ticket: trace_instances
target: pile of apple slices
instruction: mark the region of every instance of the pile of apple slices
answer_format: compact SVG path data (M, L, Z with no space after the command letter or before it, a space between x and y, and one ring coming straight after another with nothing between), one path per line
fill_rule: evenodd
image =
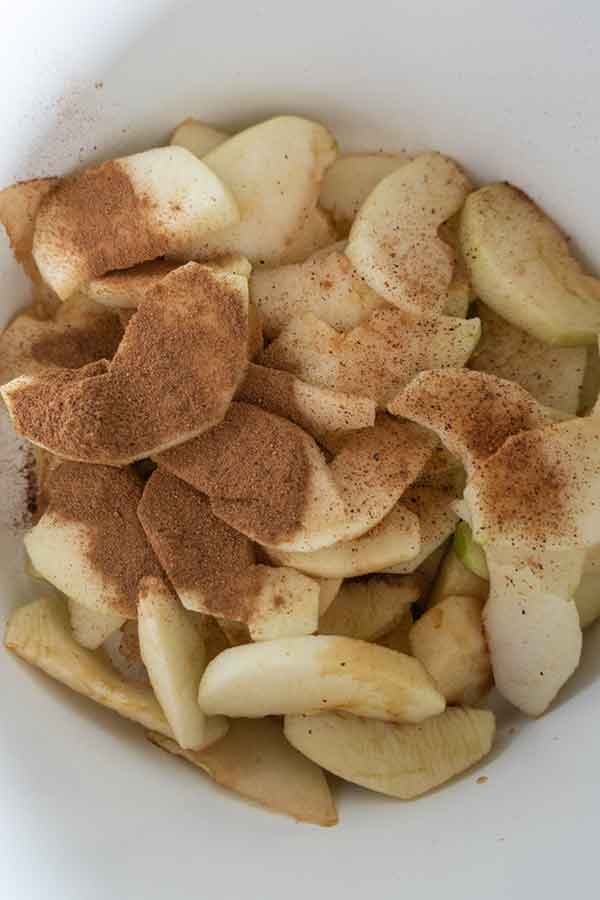
M326 772L399 799L413 799L464 772L487 755L494 741L495 717L484 705L493 686L528 716L543 714L579 663L583 630L600 616L600 423L598 419L600 282L583 271L556 225L521 191L503 182L475 189L457 163L437 152L339 154L327 128L300 117L280 116L234 134L188 118L175 129L169 144L63 177L20 183L0 191L0 214L14 251L35 284L36 302L0 335L0 390L14 431L35 449L38 506L24 542L41 597L13 612L6 633L6 646L62 683L143 726L152 742L202 769L217 782L271 809L323 826L338 822ZM75 486L76 503L65 513L60 494L65 482Z

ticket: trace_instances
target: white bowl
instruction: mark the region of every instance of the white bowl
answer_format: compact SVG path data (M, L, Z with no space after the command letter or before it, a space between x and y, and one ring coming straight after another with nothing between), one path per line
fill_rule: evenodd
M60 173L77 164L161 143L176 121L191 113L225 126L237 126L283 110L320 117L336 131L344 147L436 147L458 157L478 179L510 179L528 190L556 216L592 263L598 263L598 115L600 6L592 1L505 0L501 3L370 0L362 6L338 0L286 3L279 0L182 5L159 0L27 2L3 10L0 80L2 87L1 184L39 174ZM346 785L337 791L342 824L330 830L298 825L245 804L216 787L196 771L150 747L139 732L0 651L1 710L0 731L0 892L7 900L214 897L293 900L320 896L459 900L597 895L596 870L600 743L600 633L588 633L582 667L543 720L526 722L505 709L501 713L497 748L481 769L414 803L399 803ZM0 593L3 616L32 591L20 570L19 544L6 526L0 530ZM25 301L27 286L1 243L2 320ZM0 459L4 520L10 474L6 459Z

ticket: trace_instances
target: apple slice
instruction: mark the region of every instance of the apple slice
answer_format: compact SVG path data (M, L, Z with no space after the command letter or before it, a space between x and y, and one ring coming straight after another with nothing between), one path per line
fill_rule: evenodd
M428 604L430 608L441 602L445 597L455 595L471 596L483 602L487 599L489 588L489 582L472 573L458 557L452 545L447 552L435 579L428 598Z
M409 638L409 634L413 624L413 617L410 608L407 608L403 617L397 625L389 632L377 641L379 645L403 654L412 655Z
M453 249L455 260L453 276L448 289L448 294L444 310L446 314L463 318L467 317L470 305L476 298L460 242L460 212L442 225L439 230L439 236Z
M418 518L420 534L420 551L409 559L384 568L386 573L400 575L414 573L431 554L441 546L453 532L458 521L458 517L454 509L454 504L458 494L452 484L441 487L419 485L409 488L402 497L401 503Z
M101 651L92 651L84 648L76 641L71 632L67 605L64 599L59 597L43 597L15 610L9 618L5 639L6 647L28 662L75 691L145 727L170 737L171 730L150 687L126 682L110 665Z
M317 578L320 590L319 595L319 617L323 617L333 603L339 592L343 583L343 578Z
M479 301L475 310L482 324L483 334L482 340L471 362L471 368L489 373L518 384L530 393L537 401L546 406L553 407L574 416L578 409L587 361L586 347L556 347L543 342L511 324Z
M184 751L173 741L158 733L149 733L150 740L159 747L185 759L201 769L217 783L247 799L257 803L269 810L286 814L299 821L330 827L338 822L335 804L325 777L321 770L293 748L284 737L280 723L270 719L255 720L241 719L231 721L227 735L215 745L200 751Z
M338 391L373 399L382 408L422 370L465 366L480 337L480 320L444 316L426 317L398 309L383 309L373 312L368 321L341 335L309 312L292 320L264 352L262 360L266 365L286 370L309 382Z
M245 373L248 341L248 303L246 278L228 273L220 273L192 262L175 270L146 295L129 322L114 359L77 370L62 369L33 377L16 379L2 388L2 394L18 434L62 457L88 462L122 465L148 456L157 451L184 442L221 421Z
M125 269L142 262L166 255L188 260L208 233L225 229L239 221L239 212L233 194L210 168L181 146L154 149L112 161L61 180L55 188L43 198L36 217L33 241L33 257L45 280L63 300L88 281L113 269Z
M150 686L150 680L141 655L137 620L127 620L120 630L112 634L104 641L103 648L109 658L112 665L126 681Z
M295 423L317 439L331 431L342 434L375 425L376 406L373 401L365 398L348 395L307 383L286 372L250 363L245 380L238 391L237 399L252 403Z
M586 346L586 363L584 377L581 387L579 407L578 411L582 415L587 415L591 413L597 405L600 391L600 357L598 344Z
M419 661L374 644L343 637L321 635L291 638L239 646L225 651L209 664L201 681L198 698L204 713L253 718L274 715L318 712L335 709L345 710L369 717L404 722L419 722L444 710L445 702Z
M597 572L588 574L584 573L574 595L574 601L578 612L581 628L586 629L596 621L600 616L600 576Z
M410 576L393 578L382 576L356 581L345 581L332 604L319 621L319 633L324 634L344 636L366 641L376 641L396 627L403 619L412 604L418 600L421 594L421 585L418 578Z
M478 703L488 692L492 683L491 665L482 623L482 602L476 598L465 596L448 596L438 604L424 613L412 627L409 638L412 654L423 663L449 704L461 705Z
M105 306L126 309L136 309L147 293L158 284L180 264L162 259L142 263L132 268L117 270L93 279L83 286L82 291L89 298Z
M568 346L596 343L600 325L600 281L586 274L571 253L569 243L555 223L522 191L506 183L489 185L473 193L465 204L461 220L461 242L473 284L478 297L505 319L534 337L549 344Z
M160 569L137 518L136 509L142 494L142 484L131 470L69 463L62 463L50 473L47 482L48 507L38 522L25 536L25 547L36 570L67 597L93 610L134 619L137 614L137 590L139 580L145 575L160 575Z
M206 654L202 637L175 596L161 578L147 577L142 580L139 587L138 628L141 655L155 693L178 743L183 749L200 750L219 740L227 733L228 721L220 717L207 718L197 704L197 693L201 677L206 667Z
M126 620L122 615L105 610L95 609L68 598L68 605L70 620L74 638L81 646L94 650L101 646L104 642L108 638L122 627Z
M250 280L250 296L257 305L263 320L265 333L270 339L275 337L297 316L310 312L337 330L345 331L359 324L385 302L358 276L343 250L344 244L338 244L306 258L303 262L272 268L255 269Z
M0 336L0 383L3 384L18 376L39 374L49 368L77 368L100 359L110 359L116 351L124 333L118 315L80 296L75 296L60 306L53 320L41 319L36 316L34 308L18 315L5 329Z
M485 710L452 708L418 725L401 725L335 714L323 714L316 716L286 716L284 727L285 736L291 744L310 759L340 777L375 791L405 800L420 796L470 768L490 751L495 736L495 721L492 713Z
M182 147L201 159L225 141L230 137L228 132L213 127L190 116L177 125L171 136L169 144Z
M289 566L313 576L328 578L350 578L382 570L414 558L418 555L420 547L420 529L418 517L400 501L392 509L375 527L357 539L343 542L312 552L286 552L269 548L268 553L271 559L281 565Z
M469 523L465 521L461 521L456 528L454 538L454 551L457 557L468 570L482 580L488 580L489 576L485 554L481 545L474 541Z
M278 261L278 265L282 267L304 262L318 252L321 252L337 242L337 233L328 215L318 207L311 207L308 212L304 221L290 238L286 247Z
M323 126L300 117L280 116L249 128L228 139L205 157L205 162L221 180L231 188L240 210L241 220L213 235L207 234L195 250L195 258L209 259L227 253L246 255L254 264L277 264L286 254L316 203L323 173L336 157L335 141Z
M381 153L359 153L340 156L329 168L324 176L319 197L319 205L331 215L341 235L346 236L360 208L381 180L396 171L410 161L410 157L404 153Z
M454 253L438 234L439 227L460 209L471 188L469 181L455 162L437 153L427 153L419 156L379 182L360 208L351 229L346 252L358 273L364 277L368 285L388 302L430 315L441 313L446 304L454 269Z
M60 179L52 177L19 182L0 191L0 223L4 226L16 259L30 271L35 221L40 205L45 196L56 187Z

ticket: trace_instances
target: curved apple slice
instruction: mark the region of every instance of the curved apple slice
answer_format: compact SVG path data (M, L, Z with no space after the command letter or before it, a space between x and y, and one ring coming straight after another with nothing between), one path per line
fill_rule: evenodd
M193 117L188 117L177 125L170 138L169 144L182 147L201 159L225 141L231 136L228 132L215 128Z
M209 664L201 681L198 698L201 708L207 713L253 718L271 715L310 713L334 709L351 711L359 715L399 722L417 722L443 711L445 702L422 665L412 658L373 644L348 638L322 635L302 637L239 646L225 651Z
M302 263L310 257L335 243L337 239L337 233L327 214L317 206L309 209L304 220L290 237L278 261L278 265L283 267L288 265Z
M195 249L194 258L207 259L229 253L245 255L255 264L276 264L282 259L316 203L323 173L336 157L335 140L323 126L300 117L280 116L251 127L230 138L207 155L204 161L233 192L241 215L239 223L222 229L219 234L209 235Z
M418 518L420 535L420 551L409 559L384 568L386 573L400 575L413 573L421 565L444 543L454 530L458 521L458 517L454 509L454 504L460 493L450 485L439 487L424 485L416 485L404 493L401 504Z
M587 274L572 255L568 242L558 227L523 191L506 183L489 185L473 193L465 204L461 220L461 242L475 291L480 298L497 313L517 327L546 343L567 346L596 343L600 325L600 281Z
M35 221L40 205L45 196L56 187L60 179L55 177L50 177L18 182L0 191L0 223L4 226L10 242L11 247L18 262L28 264L30 260L32 250Z
M403 619L413 603L418 600L422 592L422 586L418 578L409 576L398 577L375 576L365 580L345 582L331 605L319 622L319 634L344 636L365 641L376 641L394 629Z
M469 181L456 163L438 153L428 153L419 156L382 180L365 200L355 219L350 232L346 253L359 274L363 276L369 286L390 303L428 314L439 314L445 307L454 269L454 253L438 234L439 227L460 209L471 188Z
M347 235L356 216L364 202L381 180L397 170L410 161L410 157L403 153L357 153L340 156L330 167L324 176L319 197L319 205L331 215L341 235Z
M463 563L456 554L454 547L450 546L436 576L428 598L428 604L430 608L436 605L448 596L458 595L475 597L483 603L487 599L489 588L489 582L473 574Z
M121 628L127 620L117 613L102 609L95 609L68 598L68 605L70 620L74 638L82 646L92 650L96 649L102 645L104 641Z
M333 714L323 714L316 716L285 716L284 732L289 742L310 759L341 778L381 793L407 800L420 796L470 768L490 751L495 736L495 722L493 714L487 710L451 708L419 725L401 725Z
M224 229L239 221L239 213L233 194L210 168L182 147L164 147L114 160L64 179L43 198L37 214L33 239L33 256L43 278L54 289L61 299L65 299L86 282L111 270L128 268L139 263L166 255L189 259L207 233Z
M167 587L162 578L148 577L143 579L139 586L138 629L141 656L154 691L178 743L184 749L199 750L217 741L226 734L228 726L227 720L219 717L207 718L197 704L198 685L206 666L206 652L201 635L176 597Z

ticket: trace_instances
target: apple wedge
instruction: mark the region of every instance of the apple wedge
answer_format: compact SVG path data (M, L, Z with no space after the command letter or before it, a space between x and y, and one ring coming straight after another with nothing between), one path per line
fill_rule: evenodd
M428 599L428 604L430 608L438 604L447 596L460 595L473 597L483 602L488 598L489 584L487 579L481 578L470 571L457 556L455 549L452 545L447 552L432 586Z
M412 627L409 637L412 654L419 659L432 677L449 704L461 705L476 704L487 694L492 684L492 670L482 623L482 600L467 596L448 596L435 606L424 613Z
M320 589L319 594L319 617L323 617L337 596L343 583L343 578L318 578L317 580Z
M303 262L285 265L275 268L258 268L253 271L250 281L250 295L261 315L266 336L273 339L297 316L310 313L339 331L346 331L358 325L374 311L384 305L383 299L370 289L357 273L343 251L344 243L339 243L306 258Z
M60 179L52 177L19 182L0 191L0 222L4 227L16 260L30 268L35 222L40 205L45 196L56 187Z
M479 301L475 308L483 329L482 339L470 364L474 369L492 374L509 381L515 382L526 390L541 404L555 408L573 416L578 410L587 361L586 347L556 347L543 342L505 320Z
M9 618L5 638L6 647L28 662L73 690L145 727L170 737L171 730L150 687L128 683L112 668L101 651L92 651L84 648L76 641L71 632L67 605L64 599L59 597L43 597L15 610Z
M37 524L25 535L24 542L29 557L36 570L67 597L97 612L115 614L124 618L136 618L138 581L145 575L160 575L160 569L137 518L136 509L142 494L142 484L131 470L69 463L62 463L49 474L46 487L49 505Z
M474 541L469 523L465 521L461 521L456 528L454 536L454 551L456 556L467 569L482 580L489 579L489 576L485 554L481 545Z
M586 629L596 621L600 616L600 576L597 572L588 574L584 573L578 586L573 598L578 612L581 628Z
M413 624L413 617L410 608L407 608L406 612L401 620L392 630L382 637L378 639L376 643L389 649L408 655L412 655L409 638L409 634Z
M420 534L420 549L412 558L384 568L386 573L400 575L413 573L445 542L455 529L458 519L454 506L458 494L451 485L437 487L420 485L409 488L402 497L401 504L418 518Z
M179 123L173 132L169 141L169 145L183 147L200 159L204 157L230 137L228 132L213 127L193 117L189 117Z
M137 620L127 620L120 630L110 635L105 641L102 648L109 658L114 669L128 682L150 686L150 680L141 655Z
M343 542L312 552L286 552L269 548L268 553L271 559L278 564L292 567L311 576L327 578L351 578L382 570L414 558L418 555L420 547L420 529L418 517L400 501L392 509L375 527L357 539Z
M452 708L418 725L400 725L332 713L315 716L285 716L284 734L292 745L310 759L341 778L378 792L405 800L420 796L468 769L487 755L492 746L495 733L494 715L486 710Z
M444 314L466 318L471 304L476 298L460 242L460 212L442 225L439 230L439 236L453 249L455 260L453 276L449 286L447 298L444 308Z
M294 264L302 263L318 252L321 252L335 243L338 236L329 216L320 207L311 207L308 212L305 219L298 229L290 238L286 247L278 261L278 265L282 267Z
M96 302L105 306L123 309L135 309L145 297L146 293L157 285L180 264L167 260L162 259L149 261L127 269L114 271L91 280L80 289L85 295Z
M221 421L246 370L248 339L248 302L246 278L220 273L192 262L175 270L148 292L130 320L112 362L101 361L77 370L62 369L15 379L0 389L18 434L64 458L110 465L123 465L188 440Z
M304 756L296 751L284 737L281 724L272 719L253 720L241 719L231 721L227 735L215 745L200 751L184 751L173 741L157 733L149 733L149 738L155 745L185 759L202 770L217 783L247 799L257 803L269 810L285 814L299 821L325 826L337 825L337 815L333 798L323 772Z
M395 628L403 619L412 604L418 600L421 594L421 585L418 579L410 576L402 577L375 577L357 581L345 581L333 602L325 614L321 616L319 623L319 634L344 636L360 640L374 642Z
M142 579L139 587L138 628L141 655L149 676L152 687L176 739L182 749L200 750L222 738L227 733L228 721L222 717L207 718L200 709L197 702L198 687L207 662L204 644L200 633L163 580L154 576Z
M490 184L475 192L467 199L461 218L461 242L474 288L478 297L502 317L534 337L549 344L567 346L596 343L600 325L600 281L586 274L571 252L568 241L558 227L524 192L509 184Z
M410 161L410 157L404 153L358 153L339 156L324 175L319 196L319 205L331 215L340 234L346 237L359 210L365 201L381 180L394 172Z
M9 323L0 336L0 384L4 384L17 376L38 374L50 368L62 368L75 369L100 359L109 359L113 357L123 336L123 329L118 315L81 296L75 296L60 306L54 319L39 319L34 308L20 314Z
M600 389L600 357L598 344L586 346L586 363L583 381L581 387L578 412L582 415L587 415L591 413L596 405L599 397Z
M447 303L448 291L454 273L454 252L439 236L439 227L460 209L472 186L456 163L438 153L426 153L417 157L379 182L362 205L351 228L346 253L355 268L373 290L390 303L430 315L441 313Z
M207 234L195 250L195 258L210 259L223 254L234 253L248 257L253 264L268 265L278 264L293 243L299 230L316 204L323 174L336 157L335 140L323 126L300 117L280 116L251 127L237 134L218 146L205 157L204 162L232 191L240 211L241 219L215 234Z
M345 637L318 635L249 644L226 650L208 665L201 681L198 698L200 706L206 714L253 718L275 715L319 712L336 709L349 711L368 717L401 722L417 722L443 711L446 703L419 661L374 644Z
M382 408L422 370L464 366L476 347L480 334L479 319L466 320L447 316L426 317L398 309L383 309L374 311L367 321L342 335L310 313L294 318L263 353L262 360L265 365L290 372L308 382L349 394L371 398Z
M294 422L317 439L331 432L342 434L375 425L376 407L374 401L366 398L349 395L310 384L285 371L257 365L250 363L245 378L237 394L237 399L253 404Z
M100 609L95 609L68 598L68 607L71 626L74 638L83 647L94 650L101 646L105 640L121 628L127 620L119 614Z
M62 180L42 200L35 221L33 256L43 278L63 300L88 281L114 269L125 269L145 261L168 255L181 259L190 259L210 232L221 231L239 221L240 214L234 196L212 169L182 147L163 147L108 162Z

